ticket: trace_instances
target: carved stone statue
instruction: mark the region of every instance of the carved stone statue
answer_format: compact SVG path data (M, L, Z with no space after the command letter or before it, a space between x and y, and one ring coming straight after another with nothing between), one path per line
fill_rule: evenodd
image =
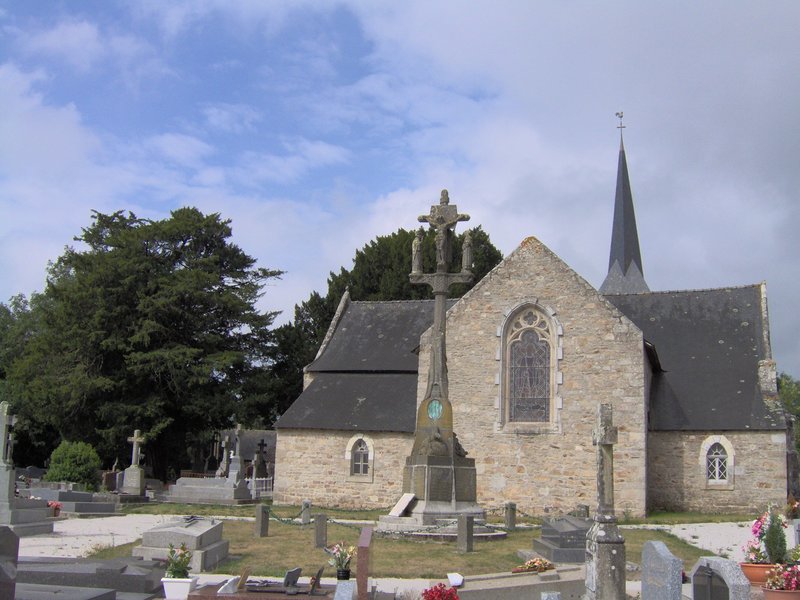
M422 243L424 235L424 230L420 227L417 231L414 239L412 243L412 273L417 274L422 273L423 264L422 257Z

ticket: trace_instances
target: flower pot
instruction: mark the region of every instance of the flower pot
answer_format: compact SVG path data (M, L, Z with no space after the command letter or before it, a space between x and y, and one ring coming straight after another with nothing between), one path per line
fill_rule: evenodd
M349 580L350 578L350 574L351 572L349 568L345 569L337 569L337 580Z
M190 592L195 589L198 578L197 576L186 578L162 578L161 580L164 590L165 600L186 600Z
M740 567L752 586L753 585L761 586L766 582L767 572L776 568L778 566L774 564L750 563L740 563Z
M53 510L53 516L55 517L59 517L60 515L61 509L57 507L54 507Z
M800 599L800 590L777 590L761 587L764 600L779 600Z

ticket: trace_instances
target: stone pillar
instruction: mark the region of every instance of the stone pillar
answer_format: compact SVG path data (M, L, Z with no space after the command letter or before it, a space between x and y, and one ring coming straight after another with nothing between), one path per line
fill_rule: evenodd
M598 408L598 423L593 433L593 444L597 446L597 487L598 503L594 521L587 535L586 550L586 574L585 579L586 591L585 600L625 600L625 550L624 539L619 530L614 510L613 481L613 446L617 441L617 428L612 425L612 404L601 404Z
M474 517L471 515L459 515L458 519L457 534L457 548L459 552L473 552L474 533Z
M268 537L269 523L269 506L262 504L256 504L256 509L255 507L256 514L255 537Z
M507 502L505 505L504 523L506 531L514 531L516 528L516 504L513 502Z
M311 501L307 499L303 499L301 506L301 510L300 519L302 525L309 525L311 518L310 512L311 508Z
M315 548L323 548L327 547L327 516L324 514L317 514L314 516L315 528Z

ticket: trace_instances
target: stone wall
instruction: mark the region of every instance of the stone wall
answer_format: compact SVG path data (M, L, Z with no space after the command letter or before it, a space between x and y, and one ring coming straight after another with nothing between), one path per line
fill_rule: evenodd
M507 501L514 501L522 511L538 514L573 510L577 504L596 505L596 452L591 440L599 403L611 403L614 408L614 422L619 428L619 442L615 447L615 497L617 509L639 515L645 512L646 448L645 400L645 363L642 334L638 328L598 294L599 293L535 238L528 238L449 311L447 325L447 353L450 397L454 412L454 427L464 448L477 460L478 500L485 508L495 508ZM552 422L544 427L526 427L504 422L501 398L501 332L506 316L523 303L533 303L550 313L560 335L557 387ZM423 336L419 372L426 375L429 361L427 337ZM418 402L422 400L427 382L424 375L419 379Z
M327 431L313 430L279 430L277 435L275 480L273 498L277 504L300 504L303 499L311 499L315 505L354 508L391 507L402 495L402 470L413 443L413 435L397 433ZM363 437L370 448L370 473L366 476L350 476L350 462L348 453L357 437Z
M781 506L786 502L786 436L784 431L766 432L651 432L648 445L649 465L648 494L648 509L655 510L756 513L764 510L770 501ZM733 480L729 485L707 484L704 446L719 440L726 448L730 464L733 449Z

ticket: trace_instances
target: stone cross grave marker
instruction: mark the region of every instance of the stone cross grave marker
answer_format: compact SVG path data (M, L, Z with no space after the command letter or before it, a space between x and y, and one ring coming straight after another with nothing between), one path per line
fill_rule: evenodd
M221 461L215 474L216 477L223 478L227 476L230 462L230 458L228 450L230 443L230 438L227 434L221 442L222 452Z
M141 434L141 430L136 429L132 437L127 438L128 442L133 444L132 449L131 466L139 466L141 458L141 445L143 445L145 441Z
M612 404L599 404L597 424L593 432L593 444L597 446L597 489L598 503L594 521L587 535L586 542L586 574L585 578L586 600L625 600L625 552L624 539L619 531L614 510L613 479L613 447L618 437L618 430L613 424Z

